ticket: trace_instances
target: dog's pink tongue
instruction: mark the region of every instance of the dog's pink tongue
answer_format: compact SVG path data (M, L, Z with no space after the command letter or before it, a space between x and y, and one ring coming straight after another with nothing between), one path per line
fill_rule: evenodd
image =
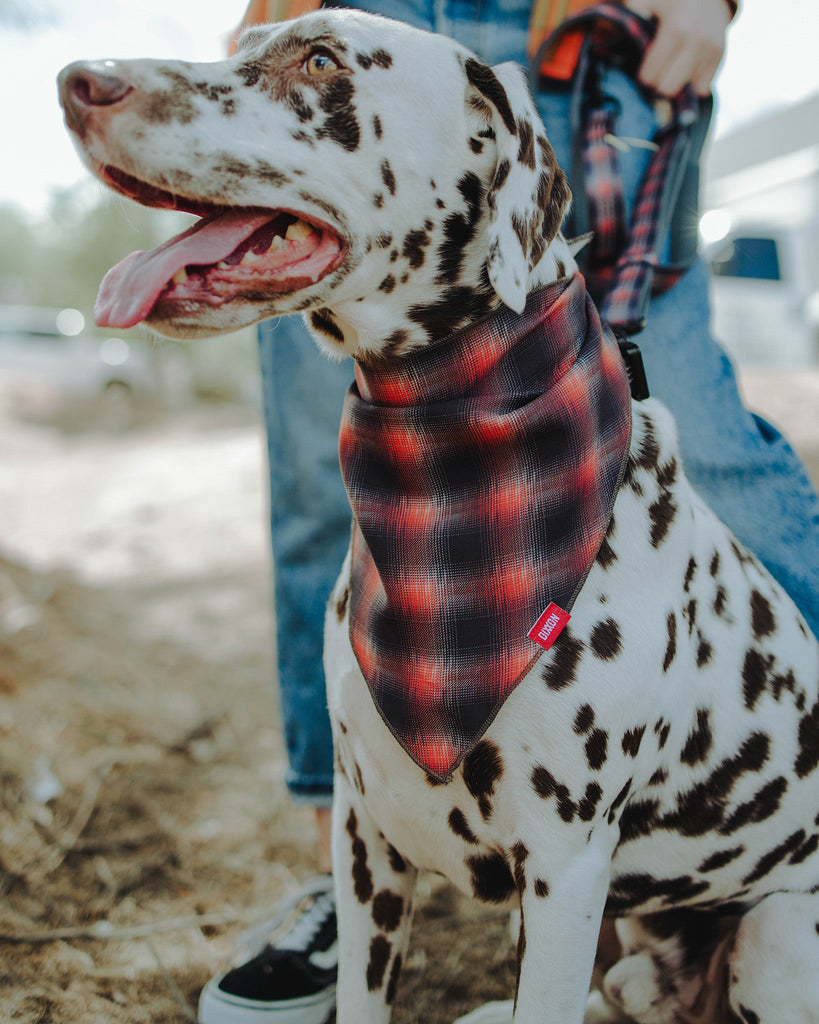
M271 211L230 210L205 217L189 229L153 250L134 252L111 269L101 283L95 306L95 320L100 327L131 328L147 317L168 281L184 266L212 264L224 259L245 239L272 218Z

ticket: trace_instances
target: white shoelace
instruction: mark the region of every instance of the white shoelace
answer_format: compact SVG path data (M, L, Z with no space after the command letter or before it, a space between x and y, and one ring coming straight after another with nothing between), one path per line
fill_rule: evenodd
M271 937L298 905L307 898L314 897L313 903L299 917L288 930L273 943L276 947L300 952L308 949L313 939L335 906L332 879L324 876L312 880L277 905L273 915L242 933L235 943L232 960L243 962L257 955L271 942Z
M311 946L316 936L334 909L334 900L328 894L318 894L311 906L297 919L292 928L276 941L277 948L300 952L306 952Z

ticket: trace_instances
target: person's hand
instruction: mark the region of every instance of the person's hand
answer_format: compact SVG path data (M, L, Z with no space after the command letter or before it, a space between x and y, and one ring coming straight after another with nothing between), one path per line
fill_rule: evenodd
M626 7L647 18L656 17L658 21L657 33L645 56L639 75L641 82L666 96L675 96L686 84L691 83L696 93L703 96L708 95L711 83L724 54L726 30L732 16L732 10L725 0L626 0Z

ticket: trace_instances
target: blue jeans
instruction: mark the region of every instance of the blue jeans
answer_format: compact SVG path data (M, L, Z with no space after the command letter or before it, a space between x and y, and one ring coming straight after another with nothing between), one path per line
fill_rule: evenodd
M351 363L333 363L319 353L299 317L261 324L259 331L269 445L279 680L289 767L286 783L295 799L319 805L330 803L332 788L332 748L322 665L323 612L349 540L350 513L337 462L337 430L344 393L352 377ZM698 262L669 293L652 301L646 330L639 337L651 392L669 406L677 419L686 471L695 486L725 522L756 553L796 601L814 632L819 633L819 501L796 454L773 428L743 408L730 361L710 336L706 269ZM454 37L492 64L512 59L524 65L529 6L528 0L372 0L361 7ZM618 72L610 72L604 87L621 101L620 134L650 139L655 128L654 115L630 80ZM568 97L563 91L540 91L535 99L563 169L571 168ZM622 160L626 199L633 197L648 155L637 147Z

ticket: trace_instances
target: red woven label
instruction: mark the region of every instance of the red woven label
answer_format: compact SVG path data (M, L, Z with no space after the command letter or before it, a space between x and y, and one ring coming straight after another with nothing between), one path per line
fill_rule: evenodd
M570 614L554 603L550 603L527 634L529 638L545 650L549 650L560 633L571 618Z

